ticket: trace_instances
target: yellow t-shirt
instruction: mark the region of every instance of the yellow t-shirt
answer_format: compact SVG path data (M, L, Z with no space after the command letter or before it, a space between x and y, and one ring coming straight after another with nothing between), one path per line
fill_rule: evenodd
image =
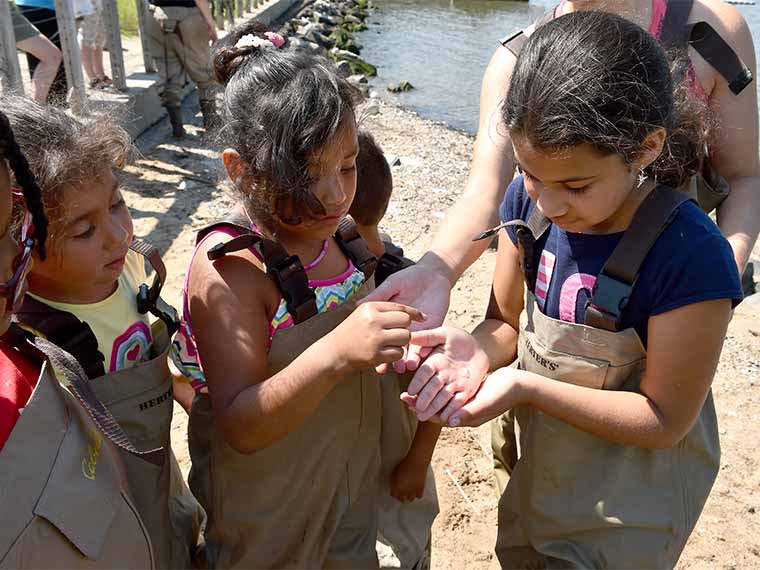
M107 372L114 372L133 366L149 359L152 336L148 315L141 315L137 309L136 295L140 284L147 280L143 257L130 250L126 258L124 267L115 292L107 298L99 302L90 304L72 304L52 301L29 293L33 298L54 308L71 313L91 327L98 341L98 347L105 357L104 367Z

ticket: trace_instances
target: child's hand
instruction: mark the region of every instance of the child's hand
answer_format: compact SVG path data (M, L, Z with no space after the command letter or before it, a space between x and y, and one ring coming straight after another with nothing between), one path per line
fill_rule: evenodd
M188 415L191 409L195 393L194 389L186 378L178 372L171 371L172 376L173 392L174 400L178 402L183 408Z
M400 501L405 502L410 502L422 498L425 487L428 463L417 459L411 456L406 456L395 468L391 476L390 492L391 496Z
M410 383L406 393L402 394L402 400L415 410L420 421L424 422L440 415L440 421L446 424L451 416L465 404L477 392L484 380L490 365L488 357L473 337L463 330L450 327L442 327L437 329L412 333L412 344L427 348L434 347L433 351L418 369Z
M354 369L374 367L382 363L394 362L403 356L405 346L409 343L411 336L409 329L412 322L424 320L424 315L418 310L398 303L386 302L374 302L359 305L350 316L330 334L330 342L339 360L339 366Z
M477 427L512 408L525 404L526 400L524 387L526 383L525 377L527 372L510 367L505 367L495 371L486 378L476 395L449 418L448 425L452 427Z

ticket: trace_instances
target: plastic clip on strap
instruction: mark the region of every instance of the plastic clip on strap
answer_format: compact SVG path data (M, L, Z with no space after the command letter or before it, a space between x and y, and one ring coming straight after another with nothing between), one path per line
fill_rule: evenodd
M317 314L316 296L309 286L306 273L298 256L288 255L285 249L278 243L264 238L261 242L261 250L267 269L267 273L274 281L286 302L288 311L296 324L300 323Z
M235 237L229 241L220 243L215 245L208 250L207 256L210 261L214 261L223 257L228 254L248 249L257 245L263 239L259 235L251 233L247 233Z
M148 260L155 273L153 283L150 288L144 283L139 286L137 297L137 304L138 312L142 314L150 313L164 322L171 337L179 328L179 317L176 309L164 301L160 296L161 291L166 278L166 268L157 249L152 245L139 239L135 239L129 248L143 256Z
M359 233L356 223L351 216L347 216L340 221L336 235L339 244L344 253L351 259L357 269L363 272L366 281L373 275L378 265L378 261L375 255L370 252L366 243Z
M622 313L628 302L635 283L624 283L602 272L598 276L593 289L592 298L587 304L585 315L585 325L615 332L619 330Z

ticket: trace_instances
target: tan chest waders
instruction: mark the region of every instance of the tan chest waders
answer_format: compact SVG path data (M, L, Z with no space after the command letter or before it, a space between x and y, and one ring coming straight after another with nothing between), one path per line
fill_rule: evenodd
M379 523L377 548L381 569L391 568L425 570L431 567L431 527L439 511L435 480L432 466L428 467L424 493L422 498L409 502L400 502L390 495L391 476L397 465L407 456L418 427L417 416L400 399L400 393L406 390L413 374L409 373L401 375L391 372L380 377L382 408L380 500L379 498ZM376 286L380 286L387 277L415 264L412 260L405 257L402 249L389 241L384 241L385 252L378 261L375 277Z
M517 460L499 504L499 526L496 551L503 568L673 568L698 518L718 472L720 451L713 397L710 393L693 428L683 440L671 449L653 450L612 443L579 430L562 421L528 407L514 409L518 439ZM686 197L681 193L660 186L645 199L624 236L598 276L592 296L587 307L585 325L551 319L538 310L532 292L536 276L532 245L550 226L536 209L527 224L518 220L518 243L529 292L525 311L521 318L518 351L518 367L553 379L595 389L637 391L646 366L646 352L634 329L619 330L620 317L645 257Z
M231 449L215 426L209 396L197 394L190 416L189 439L192 462L189 484L209 515L206 537L206 556L212 568L376 568L377 501L380 460L380 394L377 374L372 370L364 370L345 376L300 427L265 449L246 455ZM296 325L275 333L268 357L268 377L282 370L311 345L338 326L354 310L357 301L373 290L372 278L346 303L317 315L315 299L300 261L277 244L236 223L224 222L201 231L199 239L221 225L232 226L240 235L209 250L210 260L249 247L257 248L271 277L281 291ZM367 277L374 271L375 259L365 249L357 253L355 240L337 239L340 246Z
M73 358L44 340L35 339L36 347L50 358L43 366L37 386L0 454L0 503L2 507L2 523L0 527L0 568L18 569L23 568L97 569L116 568L152 569L157 567L153 554L149 532L143 524L129 492L129 486L120 457L127 453L139 453L130 445L127 437L88 387L86 376ZM61 386L50 363L65 379L74 395Z
M424 570L430 568L431 527L439 511L435 480L432 467L428 468L423 498L407 503L401 502L390 496L390 481L393 470L406 456L416 433L418 422L415 414L399 398L400 393L406 389L413 374L398 375L392 372L380 377L382 406L381 457L381 477L379 507L380 513L378 539L378 551L382 568L392 568Z
M144 452L154 450L148 457L123 452L123 460L135 505L150 535L158 568L184 569L190 567L205 515L184 481L171 448L170 434L173 409L172 381L167 362L171 334L176 330L176 312L159 298L159 294L165 278L165 269L156 248L136 239L131 249L146 257L153 266L156 276L152 286L142 285L138 297L138 309L144 313L151 312L160 318L152 326L153 341L150 360L116 372L104 373L102 354L97 351L97 341L88 325L79 321L74 315L57 310L30 298L26 299L19 315L20 322L33 328L75 356L91 378L89 384L98 399L105 404L137 450Z

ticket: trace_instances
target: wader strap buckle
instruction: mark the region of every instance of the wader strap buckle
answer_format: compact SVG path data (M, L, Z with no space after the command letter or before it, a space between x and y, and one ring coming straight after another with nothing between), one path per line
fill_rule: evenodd
M585 325L608 330L613 332L617 331L623 310L628 303L634 284L629 284L622 282L603 273L599 273L592 294L592 299L586 303Z
M138 313L145 314L149 312L162 321L166 325L169 336L173 335L179 328L179 316L177 310L172 306L165 302L155 291L156 281L154 281L154 286L150 288L144 283L139 286L137 298ZM158 292L161 288L159 281Z
M161 299L160 294L166 278L166 268L156 247L140 239L135 239L129 248L146 258L155 272L153 283L150 288L144 283L139 286L137 297L137 306L139 314L145 314L149 312L164 322L171 337L179 328L179 317L176 309Z
M288 311L297 325L317 314L316 296L313 290L309 287L308 278L299 257L294 255L288 255L282 245L276 242L264 239L261 243L261 250L267 269L267 274L275 283L286 303Z
M341 220L335 235L338 243L345 255L351 259L355 267L362 272L367 280L373 275L377 267L378 261L375 255L371 253L366 243L359 233L355 222L351 216L347 216Z
M207 251L207 257L210 261L214 261L223 257L228 254L248 249L258 244L261 240L261 236L251 233L247 233L236 237L226 242L216 244Z

